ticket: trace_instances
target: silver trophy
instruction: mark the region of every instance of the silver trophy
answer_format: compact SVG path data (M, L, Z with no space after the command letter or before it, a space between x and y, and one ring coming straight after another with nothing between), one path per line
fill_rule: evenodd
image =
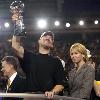
M12 2L12 4L10 6L10 10L13 15L13 16L17 16L18 17L17 20L14 20L14 35L21 36L25 35L25 27L23 22L23 18L22 14L24 10L24 3L21 1L16 1Z

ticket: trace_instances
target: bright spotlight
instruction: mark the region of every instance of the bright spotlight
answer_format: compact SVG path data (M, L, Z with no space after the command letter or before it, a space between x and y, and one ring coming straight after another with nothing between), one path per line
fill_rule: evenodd
M100 21L96 20L95 19L94 24L98 24L99 22Z
M47 24L46 20L42 19L37 22L38 27L42 29L46 28Z
M60 24L60 22L59 21L55 21L54 25L55 23L55 26L59 26Z
M82 20L80 20L79 23L79 25L83 26L84 25L84 21Z
M10 26L8 22L5 22L4 25L7 29L9 26Z
M70 27L70 23L66 23L66 27Z

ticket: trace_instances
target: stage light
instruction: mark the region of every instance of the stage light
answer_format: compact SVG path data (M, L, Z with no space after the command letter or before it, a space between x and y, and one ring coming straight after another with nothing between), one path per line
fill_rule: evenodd
M94 24L98 24L99 22L100 21L96 20L95 19Z
M79 23L79 25L83 26L84 25L84 21L82 20L80 20Z
M39 20L37 23L38 27L42 29L46 28L47 25L47 21L43 19Z
M66 23L66 27L70 27L70 23Z
M54 25L57 26L61 25L60 24L60 22L59 21L55 21Z
M7 29L9 26L10 26L8 22L5 22L4 25Z

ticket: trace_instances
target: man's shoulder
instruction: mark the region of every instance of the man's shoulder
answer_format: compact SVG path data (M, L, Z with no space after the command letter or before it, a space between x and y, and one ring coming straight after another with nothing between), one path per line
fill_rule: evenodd
M59 58L58 57L51 54L49 54L47 55L53 59L59 60Z
M26 77L23 76L19 74L17 74L16 77L17 80L26 80Z
M56 56L50 55L49 56L50 58L55 61L60 62L62 61Z
M38 55L33 51L25 49L24 52L24 58L26 56L30 56L30 57L34 55Z

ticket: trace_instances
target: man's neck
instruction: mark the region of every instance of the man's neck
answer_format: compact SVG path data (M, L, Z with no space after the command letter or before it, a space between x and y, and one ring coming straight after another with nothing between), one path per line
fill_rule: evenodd
M9 75L9 79L15 72L16 74L16 71L11 71L13 72Z
M39 49L39 53L44 54L49 54L50 53L50 49L40 48Z

